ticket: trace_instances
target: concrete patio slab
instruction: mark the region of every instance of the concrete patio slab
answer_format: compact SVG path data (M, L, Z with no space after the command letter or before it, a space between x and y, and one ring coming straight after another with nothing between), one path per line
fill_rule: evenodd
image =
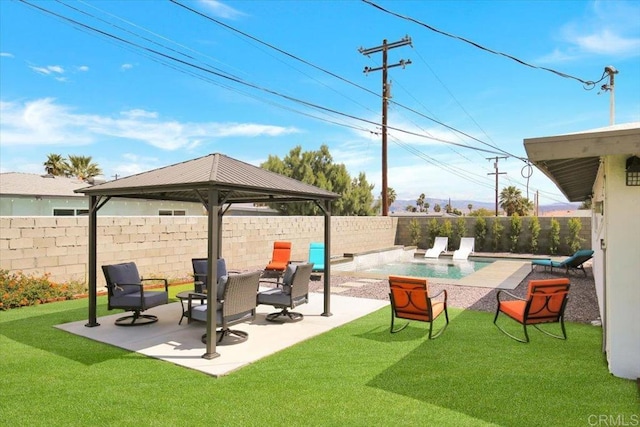
M59 325L56 327L71 333L186 367L214 376L222 376L281 350L345 324L388 305L389 301L331 295L331 316L322 316L324 299L322 293L312 293L308 304L297 307L296 311L304 314L304 319L298 322L275 323L266 321L265 315L276 310L272 306L258 305L256 319L252 322L237 325L231 328L249 332L249 338L246 342L233 345L218 345L216 349L220 356L211 360L202 359L206 347L201 341L201 337L206 331L206 324L199 322L178 324L181 314L180 301L148 310L144 313L158 315L159 321L150 325L131 327L119 327L114 324L116 318L123 316L122 312L98 318L99 327L90 328L85 326L86 320Z

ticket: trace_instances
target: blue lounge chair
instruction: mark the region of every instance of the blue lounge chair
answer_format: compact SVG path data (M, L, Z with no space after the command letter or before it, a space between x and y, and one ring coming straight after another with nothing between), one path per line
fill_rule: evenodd
M324 272L324 243L312 242L309 248L309 263L313 264L312 272Z
M562 261L542 260L532 260L532 271L535 266L545 266L545 270L548 266L553 272L553 268L564 268L567 274L570 269L575 270L582 270L586 277L587 274L583 264L594 256L594 250L579 250L570 257Z

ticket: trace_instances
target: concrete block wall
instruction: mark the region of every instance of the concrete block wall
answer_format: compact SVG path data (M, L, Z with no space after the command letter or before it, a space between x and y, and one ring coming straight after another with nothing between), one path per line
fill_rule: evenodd
M188 278L192 270L190 258L207 256L207 218L200 216L99 217L97 233L97 265L135 261L143 277L167 277L173 279ZM61 282L71 280L86 281L88 258L88 217L0 217L0 269L39 275L49 272L52 280ZM270 261L274 240L292 241L292 260L307 260L309 242L324 240L324 217L312 217L254 216L250 217L230 216L223 219L222 253L231 269L263 268ZM332 256L350 252L361 252L395 245L397 219L378 217L332 217ZM98 271L98 285L105 283L102 272Z

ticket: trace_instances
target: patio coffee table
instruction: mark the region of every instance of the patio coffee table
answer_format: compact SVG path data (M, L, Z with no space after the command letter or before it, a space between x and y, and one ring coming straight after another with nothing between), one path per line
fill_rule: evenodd
M180 300L182 312L180 319L178 324L181 325L182 320L189 317L188 309L188 305L189 295L196 295L200 297L200 304L204 304L207 297L206 293L197 293L193 291L184 291L176 294L176 298Z

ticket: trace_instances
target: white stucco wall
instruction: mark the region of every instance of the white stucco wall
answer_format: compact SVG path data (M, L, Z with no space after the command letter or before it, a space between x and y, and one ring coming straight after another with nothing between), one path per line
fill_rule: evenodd
M605 325L605 343L610 372L619 377L633 379L640 378L640 187L628 187L625 183L625 163L628 155L623 156L606 156L604 160L604 190L605 194L604 217L606 231L605 272L605 310L606 314Z

